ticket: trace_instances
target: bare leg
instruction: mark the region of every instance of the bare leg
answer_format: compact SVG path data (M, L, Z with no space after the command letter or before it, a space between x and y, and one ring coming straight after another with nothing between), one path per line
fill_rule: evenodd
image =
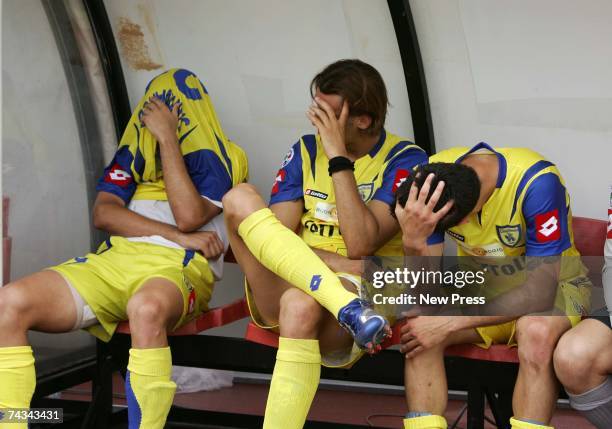
M76 322L77 313L69 286L61 275L51 270L46 270L25 277L0 288L0 347L24 346L28 344L27 337L27 330L32 329L43 332L56 333L67 332L73 329Z
M474 329L467 329L455 333L447 338L446 342L436 347L422 351L415 356L405 361L405 393L409 411L416 412L427 412L437 415L443 415L447 405L448 393L444 362L444 351L447 346L455 344L477 343L482 339Z
M127 306L127 312L130 323L130 328L132 336L132 346L139 349L167 347L167 332L173 328L180 318L184 309L183 296L174 284L165 278L154 278L147 281L130 299Z
M229 191L223 199L225 221L232 251L246 277L258 310L263 319L270 325L278 325L279 318L281 297L285 291L291 287L288 283L266 268L254 257L238 234L238 227L243 220L256 211L267 207L265 202L252 185L242 184Z
M554 366L557 376L568 392L575 394L580 394L590 390L602 384L612 372L612 330L597 320L588 319L583 321L562 336L554 353Z
M553 352L561 335L571 327L569 319L563 316L525 316L518 319L516 326L516 335L520 365L513 396L513 409L516 418L531 420L547 424L552 417L558 393L558 383L553 370Z

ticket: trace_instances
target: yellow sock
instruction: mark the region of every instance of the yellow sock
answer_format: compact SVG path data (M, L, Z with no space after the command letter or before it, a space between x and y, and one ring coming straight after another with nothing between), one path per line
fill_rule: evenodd
M32 349L28 346L20 346L18 347L4 347L0 348L0 408L29 408L32 396L34 392L36 383L36 377ZM15 429L23 429L27 428L27 424L15 424L17 423L6 424L0 423L0 428Z
M426 415L428 416L423 416L406 418L403 420L404 424L404 429L447 429L447 423L444 417L437 415Z
M176 384L170 380L172 368L170 347L150 349L130 349L130 355L126 380L126 393L128 405L129 429L163 429L173 400Z
M529 422L517 419L513 417L510 420L511 425L512 429L554 429L554 427L536 423Z
M288 282L314 298L336 318L339 310L358 296L345 289L338 278L301 238L284 226L274 215L271 210L265 208L252 213L239 225L238 232L253 255L267 268Z
M321 368L321 359L318 340L280 338L278 351L265 412L263 429L300 429L304 426L308 412L318 387Z

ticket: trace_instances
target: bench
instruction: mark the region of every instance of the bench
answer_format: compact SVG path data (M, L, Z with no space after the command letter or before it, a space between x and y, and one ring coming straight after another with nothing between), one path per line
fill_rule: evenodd
M485 397L489 403L498 427L510 429L509 419L512 415L511 400L519 362L517 349L501 345L493 345L487 350L471 344L449 346L445 351L449 389L468 390L468 429L484 429ZM603 252L607 229L607 221L578 217L573 217L574 242L582 256L603 256ZM251 341L271 347L278 347L278 334L258 327L252 322L248 325L245 337ZM600 274L603 264L603 258L590 258L582 259L590 272L596 274L591 277L595 287L602 287ZM385 342L386 347L399 344L401 322L394 325L392 337ZM398 368L398 377L404 373Z
M173 364L196 367L265 373L272 373L275 358L275 349L278 345L278 334L258 327L251 322L247 327L245 339L196 334L248 317L246 301L242 298L224 306L214 308L169 335L169 344L172 350ZM511 398L518 367L518 358L516 349L497 344L487 350L471 345L461 345L448 348L445 356L449 389L468 391L468 429L484 429L485 397L489 403L494 417L500 428L509 428L508 419L512 415ZM130 344L129 322L123 322L118 327L116 333L109 343L98 342L98 372L93 388L93 396L88 417L81 427L94 428L107 428L114 422L125 422L127 410L112 414L112 373L116 371L125 372ZM395 350L384 350L372 359L361 359L351 370L323 368L321 376L326 379L397 385L403 385L403 356ZM252 416L182 409L173 406L167 421L175 423L190 423L194 419L221 427L231 421L232 427L260 427L263 421L261 416ZM576 245L584 255L602 255L606 229L606 221L574 217L574 232ZM392 338L386 342L387 346L399 343L399 324L395 324ZM306 428L328 427L323 423L307 422ZM596 271L601 269L601 262L594 263L591 259L589 268ZM231 253L225 257L225 262L236 263Z

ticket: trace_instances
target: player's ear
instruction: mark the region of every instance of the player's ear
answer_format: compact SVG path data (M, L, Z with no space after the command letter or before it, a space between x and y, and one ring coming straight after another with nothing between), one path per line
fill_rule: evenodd
M373 121L371 117L369 115L363 114L364 115L360 115L353 117L353 122L358 129L360 130L364 130L368 129L371 125Z

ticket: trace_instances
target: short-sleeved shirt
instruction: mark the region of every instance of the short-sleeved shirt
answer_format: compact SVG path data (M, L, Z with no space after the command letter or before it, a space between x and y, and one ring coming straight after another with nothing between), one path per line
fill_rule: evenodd
M248 161L244 150L227 138L222 130L207 91L201 81L192 73L183 69L172 69L157 76L148 85L145 95L134 111L113 159L106 168L95 189L116 195L124 201L129 209L147 218L172 225L176 224L166 193L159 155L153 136L146 129L140 118L144 103L152 96L159 97L170 109L176 101L181 101L183 110L179 110L179 126L177 137L189 176L199 194L220 208L222 196L233 186L248 179ZM229 243L222 213L200 228L200 231L215 231L228 249ZM131 241L145 242L169 247L180 248L178 244L158 235L127 238ZM224 258L208 261L216 278L221 278ZM156 167L147 168L148 161Z
M328 160L318 135L305 135L290 148L276 176L271 195L270 204L300 199L304 200L305 211L301 219L301 236L309 246L347 255L347 249L341 234L337 216L336 201L332 180L328 172ZM427 162L427 155L422 149L411 142L383 130L379 140L369 153L355 161L355 169L354 174L360 196L365 203L376 200L391 204L394 200L394 193L415 166ZM378 255L403 255L401 236L399 233L375 253Z
M458 147L442 151L430 157L429 163L442 162L459 163L470 154L493 154L498 158L499 172L495 190L487 201L478 215L470 217L467 222L451 228L446 233L457 243L460 255L489 256L533 256L580 255L574 246L571 219L570 199L560 173L555 165L530 149L520 148L504 148L494 149L486 143L480 143L472 148ZM444 241L444 234L436 234L429 238L430 245Z

